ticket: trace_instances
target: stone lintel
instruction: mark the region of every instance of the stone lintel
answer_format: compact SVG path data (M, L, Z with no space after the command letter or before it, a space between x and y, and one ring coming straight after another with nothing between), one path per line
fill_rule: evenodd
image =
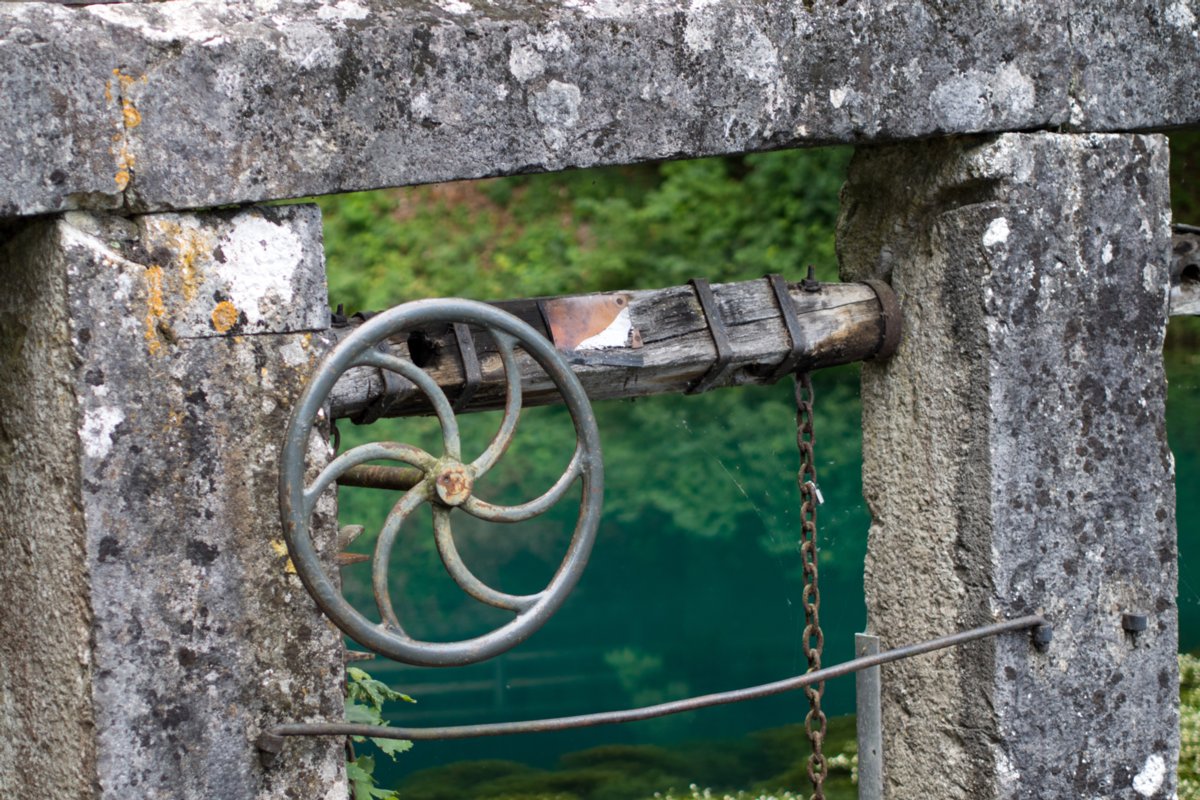
M0 650L0 670L19 677L4 686L24 705L36 704L48 684L71 694L62 714L32 720L0 711L0 741L38 740L47 748L73 730L77 738L53 758L32 759L48 771L0 769L3 796L260 800L300 797L340 800L346 795L341 742L329 739L289 742L286 769L263 771L254 742L263 728L282 721L340 719L343 710L341 638L321 616L289 565L277 510L277 459L290 407L326 345L322 331L328 323L318 209L308 205L234 211L121 218L82 211L32 223L7 245L4 274L22 276L20 285L53 287L53 303L36 303L27 318L6 292L2 350L19 369L0 405L7 452L21 453L0 466L16 476L23 502L0 510L0 547L30 554L4 564L0 586L34 586L32 622L3 614L3 626L58 632L47 654ZM26 669L22 657L39 666L48 659L66 662L63 672ZM62 408L30 431L33 409ZM53 323L53 336L28 336ZM41 372L55 353L57 372ZM69 726L59 717L77 713L79 722Z
M487 176L836 143L872 143L962 133L1066 127L1082 130L1128 130L1200 124L1199 0L1064 3L804 2L797 0L580 0L565 3L356 0L283 0L266 6L247 0L177 0L73 7L44 3L0 4L0 217L73 209L173 210Z
M1043 654L1034 650L1027 635L1010 636L884 667L884 770L889 798L1173 797L1178 747L1176 569L1173 464L1166 442L1162 359L1171 243L1166 141L1162 136L1036 133L937 141L859 151L851 165L838 236L844 279L885 276L897 291L904 311L904 340L890 362L863 364L864 492L873 515L865 578L870 628L888 647L1013 616L1042 612L1054 626L1054 639ZM1147 614L1149 629L1135 634L1122 629L1123 613Z

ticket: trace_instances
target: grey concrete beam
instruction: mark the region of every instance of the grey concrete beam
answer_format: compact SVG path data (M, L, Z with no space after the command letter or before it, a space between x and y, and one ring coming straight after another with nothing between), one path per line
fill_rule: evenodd
M1171 244L1166 142L1162 136L1038 133L939 141L860 150L849 168L838 243L844 279L887 277L904 308L904 339L891 361L863 365L864 490L872 515L865 579L870 630L888 647L1007 617L1042 612L1055 627L1047 652L1035 652L1027 636L1013 636L883 668L884 794L890 798L1173 797L1178 748L1175 496L1164 418L1165 383L1160 353L1166 324ZM1148 629L1130 634L1121 625L1125 612L1148 615Z
M263 771L254 742L264 726L297 719L339 719L342 714L342 644L289 567L278 511L276 462L290 407L324 349L321 329L327 318L318 210L309 205L127 218L80 212L28 223L5 243L0 269L7 290L0 301L0 472L0 729L0 796L9 797L131 798L167 796L184 800L281 800L292 797L340 800L346 796L341 742L311 739L289 749L287 770ZM327 507L319 526L331 542L334 522Z
M0 217L81 208L138 211L190 208L475 177L823 144L880 142L948 134L1061 127L1103 131L1200 123L1198 0L1135 0L1114 11L1104 2L1019 3L1000 0L978 3L767 0L578 0L566 3L352 0L281 0L265 5L248 0L172 2L71 7L41 3L0 4Z

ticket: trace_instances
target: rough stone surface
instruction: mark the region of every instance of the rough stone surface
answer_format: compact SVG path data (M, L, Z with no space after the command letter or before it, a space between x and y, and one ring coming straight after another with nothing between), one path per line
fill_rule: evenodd
M1072 37L1071 3L982 3L761 0L577 0L565 3L355 0L174 0L150 4L111 4L72 8L39 3L3 4L0 13L0 216L79 208L176 209L492 175L841 142L887 141L943 134L1053 127L1194 124L1200 120L1194 89L1200 52L1194 19L1200 0L1140 0L1123 4L1119 25L1108 23L1099 1L1083 7L1091 38ZM1084 96L1073 96L1079 60L1086 57ZM1172 26L1150 24L1141 12L1153 10ZM1168 52L1172 69L1158 69Z
M1196 0L1154 0L1150 2L1115 3L1108 0L1073 0L1070 18L1072 42L1076 48L1070 129L1094 131L1128 131L1200 124L1200 92L1196 71L1200 64L1200 3Z
M0 297L0 467L0 732L0 797L90 798L95 755L88 636L92 620L88 591L83 518L80 509L78 410L68 315L66 278L50 224L35 222L19 234L7 236L0 254L0 278L6 290Z
M1170 239L1166 142L1160 136L1042 134L979 137L860 150L852 163L839 226L839 254L845 279L886 276L898 293L905 315L904 341L890 363L863 365L864 489L873 517L865 578L870 628L891 646L1023 614L1043 612L1055 628L1048 652L1036 653L1025 635L1012 635L884 667L884 767L888 798L987 798L1172 797L1178 748L1176 572L1173 466L1165 435L1161 347L1166 322ZM1136 637L1122 630L1122 612L1147 613L1151 626Z
M37 225L22 253L48 252L32 271L60 287L59 342L67 367L52 374L72 401L48 433L74 441L53 466L69 477L62 496L40 500L63 518L76 514L73 591L89 601L95 617L82 616L70 591L38 612L50 617L69 610L80 619L54 648L80 658L87 700L79 742L63 751L95 762L89 774L65 784L88 798L345 798L341 742L327 739L289 741L281 768L264 772L253 741L264 726L282 721L341 718L341 638L321 616L289 566L279 524L276 464L289 409L325 345L302 313L253 317L259 303L277 303L288 295L295 306L327 313L323 281L312 281L312 257L320 264L319 214L314 207L294 207L128 219L76 213ZM196 322L231 301L248 316L223 333ZM278 258L265 266L253 246L240 250L229 243L261 238ZM44 402L33 382L12 387L27 408ZM16 692L39 692L46 675L16 685ZM33 566L36 578L55 579L53 562ZM54 349L25 345L27 360ZM58 727L47 719L32 728L58 735ZM26 731L6 726L2 739L23 738ZM21 783L11 796L40 796ZM4 585L21 567L5 562Z

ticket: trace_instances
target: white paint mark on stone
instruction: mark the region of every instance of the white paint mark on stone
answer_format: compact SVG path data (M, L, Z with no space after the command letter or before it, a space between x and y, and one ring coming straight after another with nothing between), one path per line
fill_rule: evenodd
M287 366L296 367L307 363L308 359L306 351L301 345L299 341L294 341L280 348L279 352L283 361Z
M605 19L628 18L638 14L660 12L671 12L674 8L674 0L564 0L562 6L578 10L586 17L592 19Z
M1111 242L1106 242L1102 250L1101 256L1103 264L1108 265L1113 261L1113 247Z
M847 90L844 86L836 89L830 89L829 94L830 102L835 109L840 109L845 101L847 94Z
M1022 118L1032 112L1035 106L1035 98L1036 89L1033 81L1013 64L1008 64L995 74L990 83L993 103L1001 112L1005 112L1013 118Z
M508 62L509 70L516 79L522 83L526 82L541 75L545 69L545 62L541 55L531 46L524 44L513 45Z
M240 311L246 314L247 322L252 326L262 321L265 308L268 312L272 306L291 303L293 292L292 280L303 259L303 244L295 232L257 215L249 215L242 219L218 243L226 260L213 262L220 280L227 288L228 300Z
M182 0L172 4L169 14L146 14L144 9L131 8L124 4L107 4L83 6L83 10L113 25L134 30L149 40L163 42L189 41L206 44L217 38L224 24L218 15L219 7L206 0Z
M985 232L982 240L984 247L990 247L1005 244L1009 235L1010 231L1006 217L999 217L992 220Z
M369 14L369 10L354 0L341 0L337 2L323 5L317 10L317 17L324 20L343 21L349 19L365 19Z
M778 54L774 45L762 32L745 23L734 25L734 40L739 42L735 65L738 70L749 79L764 84L769 84L779 78L779 65Z
M713 49L716 39L716 14L708 9L719 0L692 0L687 11L684 39L685 46L694 54L705 52Z
M1188 3L1178 0L1167 7L1165 14L1166 21L1173 26L1182 29L1191 31L1193 36L1197 35L1196 27L1197 25L1197 20Z
M577 345L576 350L600 350L624 347L628 345L633 328L628 307L624 307L605 329L594 335L583 340Z
M342 53L327 29L316 23L306 22L288 26L284 32L286 37L280 51L285 59L303 70L308 70L321 67L331 67L341 63Z
M432 104L427 93L421 92L414 97L411 102L411 109L414 115L423 118L429 118L432 112Z
M470 4L461 0L437 0L436 4L441 8L450 13L458 15L469 13L473 10Z
M579 123L579 107L581 100L581 93L577 85L551 80L545 89L534 94L533 101L533 108L536 118L544 126L543 137L547 144L556 150L566 145L569 140L569 131Z
M1153 754L1146 761L1141 771L1133 779L1133 789L1144 797L1150 797L1158 791L1162 784L1166 774L1166 766L1163 758L1158 754Z
M80 433L81 440L84 446L85 452L88 457L99 459L103 458L110 452L113 442L113 435L117 427L125 418L124 412L117 406L100 406L86 411Z
M561 29L554 27L544 32L533 35L530 40L539 51L546 52L569 52L572 47L571 39Z

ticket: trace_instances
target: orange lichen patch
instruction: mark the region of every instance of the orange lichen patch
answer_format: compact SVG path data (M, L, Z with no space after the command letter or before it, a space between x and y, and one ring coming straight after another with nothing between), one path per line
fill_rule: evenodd
M224 334L233 328L238 322L239 313L236 307L230 301L221 301L214 309L211 315L211 321L214 329L219 333Z
M142 115L128 96L128 89L136 82L147 83L145 74L137 78L121 72L119 68L114 68L113 73L114 78L107 80L105 84L104 96L107 103L114 102L114 80L118 90L116 94L121 103L121 133L114 137L114 144L119 145L111 151L115 158L116 166L114 181L119 191L125 191L133 179L134 157L128 146L127 131L141 124Z
M162 350L162 340L158 324L165 314L165 306L163 296L163 270L161 266L152 265L146 268L147 292L147 312L145 318L145 337L149 351L152 355L156 355Z
M182 306L194 303L204 288L205 268L209 261L215 244L213 237L202 230L181 225L168 219L156 219L147 223L149 227L148 237L153 241L156 247L171 252L171 257L165 277L168 282L165 287L165 293L175 305L182 299Z
M122 105L122 110L125 127L128 129L136 127L141 124L141 114L130 100L123 98Z

